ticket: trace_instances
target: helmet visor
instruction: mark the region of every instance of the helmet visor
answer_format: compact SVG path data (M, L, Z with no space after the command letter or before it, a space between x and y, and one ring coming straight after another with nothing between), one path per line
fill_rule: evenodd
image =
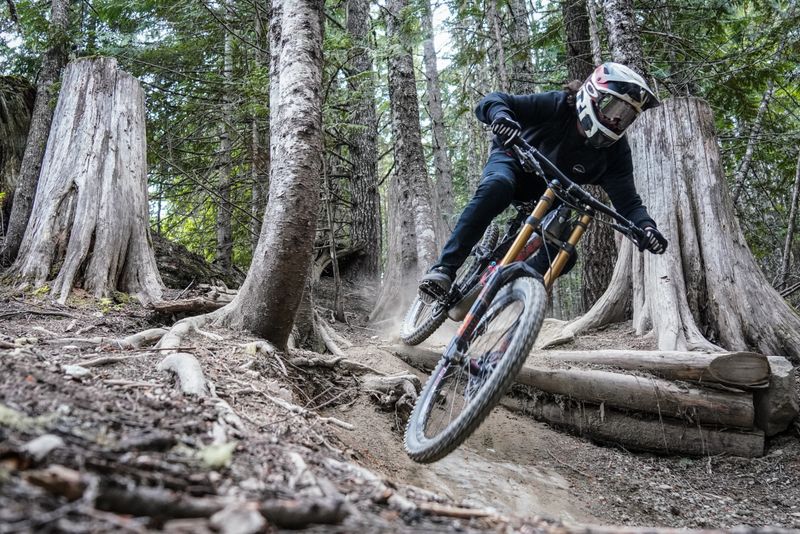
M636 109L630 104L614 95L608 94L604 94L598 99L597 106L599 113L599 117L604 126L618 134L622 134L632 123L638 115Z

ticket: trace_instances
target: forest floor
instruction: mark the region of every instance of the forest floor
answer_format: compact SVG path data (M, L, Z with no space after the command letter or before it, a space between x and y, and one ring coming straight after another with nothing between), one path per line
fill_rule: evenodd
M84 532L89 531L252 532L304 526L313 532L579 532L585 524L729 529L738 526L800 528L800 441L796 428L770 440L764 458L705 457L699 458L663 457L604 446L562 432L523 415L499 407L462 447L434 465L419 465L409 460L402 449L402 415L382 409L362 386L363 368L339 365L331 369L300 364L321 355L298 350L282 355L253 354L244 347L256 339L241 332L207 328L222 339L195 333L185 340L186 350L197 357L207 378L216 386L217 399L183 396L171 376L156 368L162 356L156 351L122 349L107 340L170 324L134 303L96 302L77 293L67 306L58 306L45 297L0 294L0 344L17 345L0 353L0 532ZM365 321L374 287L345 287L347 323L330 324L354 345L346 349L347 359L385 374L420 373L385 349L396 341L389 325L376 330ZM628 325L622 324L575 339L575 346L647 348L648 339L633 338ZM218 398L224 400L243 421L235 439L220 437ZM316 301L324 317L330 316L326 287ZM288 410L286 402L308 409L303 413ZM63 338L95 339L93 344ZM445 331L432 344L445 340Z

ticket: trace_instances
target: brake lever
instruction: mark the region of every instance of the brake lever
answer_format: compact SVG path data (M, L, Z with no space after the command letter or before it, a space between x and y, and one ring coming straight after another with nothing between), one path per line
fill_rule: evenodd
M528 173L533 173L541 177L545 177L544 171L538 161L530 154L522 149L517 145L513 145L513 149L524 171Z
M623 226L616 223L611 223L612 228L626 236L640 251L645 249L642 245L646 236L645 231L636 226Z

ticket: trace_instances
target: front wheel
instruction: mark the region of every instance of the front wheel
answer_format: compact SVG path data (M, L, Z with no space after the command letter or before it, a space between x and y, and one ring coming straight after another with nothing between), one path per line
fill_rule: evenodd
M473 433L510 386L527 358L541 327L546 307L546 292L540 280L529 277L514 280L502 287L483 316L479 320L470 337L466 351L457 358L442 357L420 394L408 423L405 435L405 446L410 458L421 463L433 462L449 454Z
M426 339L442 325L447 318L447 311L441 302L426 303L417 295L405 316L400 329L400 340L407 345L417 345ZM470 255L458 271L454 283L458 288L465 285L473 286L476 282L475 278L481 271L481 264L477 259L475 249ZM499 230L496 224L491 224L485 232L478 246L488 250L493 249L499 236Z
M426 339L443 324L447 316L445 308L441 302L437 301L427 305L419 296L416 296L403 321L401 326L400 337L403 342L408 345L417 345Z

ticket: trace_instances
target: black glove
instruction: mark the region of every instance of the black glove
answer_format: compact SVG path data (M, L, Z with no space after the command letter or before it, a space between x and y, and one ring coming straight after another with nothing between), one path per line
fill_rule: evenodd
M639 250L642 251L647 250L654 254L662 254L667 250L668 243L662 234L658 231L656 227L650 225L644 227L645 236L639 241Z
M521 125L506 114L501 114L492 122L491 127L492 133L496 135L504 146L507 147L511 146L516 138L521 134Z

